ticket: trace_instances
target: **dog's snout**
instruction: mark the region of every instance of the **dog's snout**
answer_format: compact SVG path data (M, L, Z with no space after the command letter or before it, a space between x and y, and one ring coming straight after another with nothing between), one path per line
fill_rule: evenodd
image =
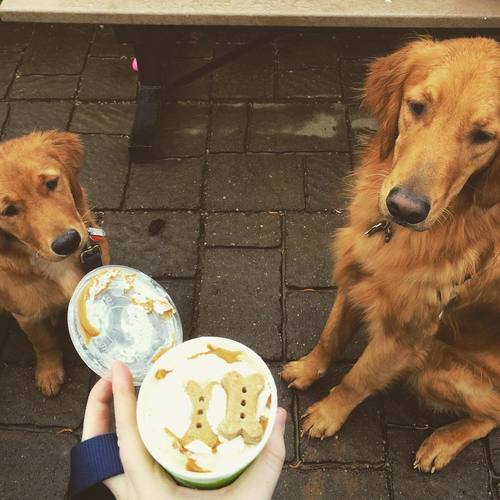
M53 242L51 246L54 252L59 255L69 255L76 251L81 243L81 239L80 235L77 230L73 229L69 229L64 233L58 236Z
M425 220L430 210L431 206L427 198L424 197L401 187L394 187L389 193L386 200L387 207L389 211L397 220L411 224L416 224Z

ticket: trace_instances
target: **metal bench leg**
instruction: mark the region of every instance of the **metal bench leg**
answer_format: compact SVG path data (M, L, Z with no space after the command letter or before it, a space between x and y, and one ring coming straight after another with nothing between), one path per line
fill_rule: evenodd
M129 149L131 159L135 162L148 162L153 160L153 143L155 135L156 127L161 105L161 57L158 57L156 48L147 43L139 43L135 45L135 50L139 71L139 78L136 101L137 105Z
M162 31L155 27L118 25L114 26L115 38L120 42L133 43L138 66L138 84L136 100L136 112L129 147L129 152L131 160L138 163L153 161L153 146L161 104L162 90L162 64L165 56L166 50L175 34L173 31L167 36L162 35Z

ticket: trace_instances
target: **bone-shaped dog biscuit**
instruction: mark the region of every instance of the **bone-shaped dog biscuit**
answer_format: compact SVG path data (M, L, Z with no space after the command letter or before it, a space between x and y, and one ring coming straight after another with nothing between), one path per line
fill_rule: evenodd
M186 385L186 392L190 398L193 405L193 412L191 418L191 422L190 426L184 435L179 441L183 447L196 440L200 440L215 451L220 442L217 436L213 431L208 422L206 414L211 397L212 389L214 382L208 384L204 386L200 386L197 382L190 380Z
M262 374L254 374L247 376L243 376L234 370L225 374L221 383L227 395L227 400L226 413L224 419L220 424L218 428L219 432L227 439L233 439L239 435L243 437L245 443L250 444L255 444L259 442L263 436L264 430L257 417L257 409L258 397L264 388L265 380Z

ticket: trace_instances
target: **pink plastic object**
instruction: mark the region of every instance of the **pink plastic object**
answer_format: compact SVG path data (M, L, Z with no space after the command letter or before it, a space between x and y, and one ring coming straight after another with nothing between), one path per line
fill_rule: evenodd
M138 65L137 60L135 57L132 59L132 63L131 65L132 69L134 72L138 72Z

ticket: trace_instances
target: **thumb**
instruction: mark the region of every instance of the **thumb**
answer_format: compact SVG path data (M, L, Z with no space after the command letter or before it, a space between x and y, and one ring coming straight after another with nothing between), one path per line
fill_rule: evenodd
M236 498L243 500L247 498L252 499L258 498L263 500L271 498L279 478L285 458L285 451L284 434L287 415L286 411L282 408L278 408L275 424L268 442L264 449L255 461L231 487Z

